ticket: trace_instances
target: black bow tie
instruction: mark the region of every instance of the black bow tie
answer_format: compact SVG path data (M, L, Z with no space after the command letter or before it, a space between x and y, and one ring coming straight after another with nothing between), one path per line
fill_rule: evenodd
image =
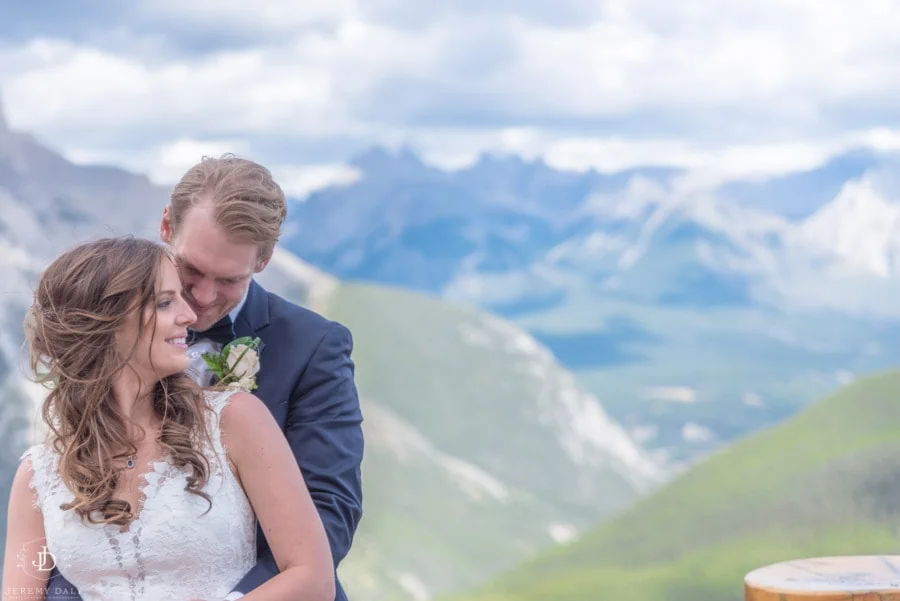
M207 330L200 332L189 329L187 341L189 345L203 339L207 339L220 344L225 345L233 341L236 337L233 323L229 315L224 317Z

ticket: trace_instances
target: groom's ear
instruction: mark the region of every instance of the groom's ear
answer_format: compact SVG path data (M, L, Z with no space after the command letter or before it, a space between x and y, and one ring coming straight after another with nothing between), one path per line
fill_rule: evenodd
M171 215L170 208L171 210L171 205L165 205L160 225L160 236L164 243L170 244L172 236Z

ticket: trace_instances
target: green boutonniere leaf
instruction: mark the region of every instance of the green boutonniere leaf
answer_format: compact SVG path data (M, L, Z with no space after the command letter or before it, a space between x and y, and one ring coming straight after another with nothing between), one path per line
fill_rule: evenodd
M237 386L253 391L257 386L255 377L242 374L233 374L234 367L240 365L242 360L250 353L257 354L262 339L247 336L235 339L228 344L218 353L204 353L201 357L216 377L217 385L230 386ZM243 345L240 354L232 361L228 361L233 349L239 345ZM259 361L257 356L255 360L251 359L251 366L254 362L256 366L254 371L258 370Z
M220 356L216 354L210 353L203 353L201 356L204 361L211 370L216 371L219 369L219 360Z

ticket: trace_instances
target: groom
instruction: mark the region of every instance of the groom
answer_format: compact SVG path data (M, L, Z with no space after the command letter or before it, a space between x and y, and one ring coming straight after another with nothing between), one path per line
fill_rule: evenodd
M362 418L354 378L351 334L345 327L266 291L252 279L270 260L286 215L286 198L267 169L251 161L227 155L217 159L205 159L190 169L173 190L170 204L164 208L160 230L161 238L175 250L186 299L198 317L191 335L192 372L202 381L208 377L200 354L220 347L236 337L251 336L261 338L257 396L266 404L286 435L325 527L336 568L350 548L362 512L361 467L363 452ZM238 599L279 572L261 528L257 529L258 562L225 599ZM73 601L72 587L54 570L47 599L54 601L53 590L66 590L65 601ZM348 600L338 581L336 601Z

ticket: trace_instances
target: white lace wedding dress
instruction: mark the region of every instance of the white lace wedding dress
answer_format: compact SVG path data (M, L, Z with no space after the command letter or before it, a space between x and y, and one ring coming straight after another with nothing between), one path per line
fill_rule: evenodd
M142 499L136 518L124 532L121 526L82 523L72 511L62 511L58 506L74 498L58 474L59 455L45 444L34 445L22 455L31 457L33 469L32 487L37 493L37 505L43 516L47 546L58 568L85 601L186 601L192 599L216 600L225 597L256 562L256 518L244 491L227 463L218 418L233 392L206 393L214 417L208 420L215 449L205 449L211 468L210 477L204 490L213 500L212 508L203 516L209 506L205 499L186 491L186 475L168 460L155 461L146 468Z

